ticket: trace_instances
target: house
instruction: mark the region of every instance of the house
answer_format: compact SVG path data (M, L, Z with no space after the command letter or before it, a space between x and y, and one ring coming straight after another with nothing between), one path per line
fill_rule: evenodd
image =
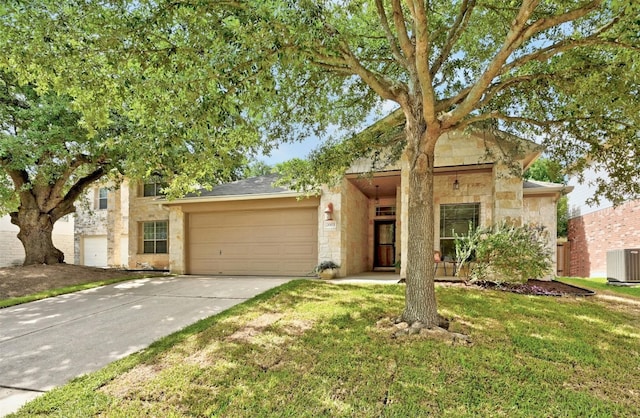
M616 207L608 200L602 199L599 203L590 205L586 202L593 197L594 188L590 183L593 179L607 174L599 173L593 170L588 170L584 173L585 181L579 185L575 179L570 179L570 184L574 184L575 191L569 196L569 210L568 239L570 246L570 275L581 277L607 277L607 252L614 250L640 248L640 200L629 200Z
M142 185L125 183L117 190L97 187L88 194L94 213L84 212L76 222L77 262L83 264L165 269L181 274L263 275L307 275L319 261L332 260L341 265L340 275L351 275L366 271L392 269L397 261L405 261L407 241L407 172L402 161L366 176L370 169L370 161L356 161L337 186L324 188L320 196L304 197L286 188L273 186L274 174L216 186L213 190L171 201L158 198L158 183ZM445 256L453 256L454 233L465 233L469 226L487 226L502 220L518 224L531 223L544 226L548 232L550 249L555 253L556 221L556 201L567 189L562 185L522 180L521 173L541 154L541 146L525 140L477 132L446 134L436 145L435 204L435 243ZM496 156L507 142L514 148L516 170Z
M12 224L9 215L0 217L0 267L20 265L24 262L25 255L23 245L17 237L19 229L16 225ZM74 259L74 217L67 215L58 220L54 225L52 236L53 242L56 247L64 253L66 263L73 263Z

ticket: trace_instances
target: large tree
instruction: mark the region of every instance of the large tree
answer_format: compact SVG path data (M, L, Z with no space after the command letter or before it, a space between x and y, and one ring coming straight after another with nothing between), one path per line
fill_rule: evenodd
M279 9L272 19L281 23L283 49L292 48L298 53L300 66L307 71L317 70L343 80L345 89L367 87L381 98L397 103L403 115L404 135L394 141L406 141L404 151L409 173L408 233L405 321L434 326L437 322L437 316L431 255L434 247L434 152L436 144L443 134L455 130L492 127L538 139L546 144L555 157L576 167L586 163L606 166L618 192L639 195L637 170L640 154L638 101L640 68L638 38L640 6L636 2L570 1L424 1L369 1L297 3L298 8L288 16Z
M193 160L200 160L203 155L194 155L193 149L198 145L198 141L191 141L181 148L174 144L163 148L155 138L144 135L145 130L115 116L111 125L91 134L81 126L81 113L71 110L71 98L51 92L41 94L31 85L20 86L12 75L0 70L0 213L9 213L12 223L19 227L18 237L25 250L24 265L62 263L65 255L53 245L52 234L55 221L75 211L75 203L88 187L105 178L117 184L127 172L133 179L146 177L150 172L161 173L168 181L186 173L193 173ZM237 169L245 160L240 148L229 150L222 163L218 157L215 164L208 164L209 170L198 164L197 171L202 174L199 178L212 183L237 177ZM153 152L161 154L159 158L154 155L145 156L137 155L136 148L143 147L144 141L153 142L146 147L158 146ZM188 187L196 184L190 182L179 187Z
M0 185L0 210L11 215L11 222L19 227L18 237L25 248L25 264L60 263L65 259L63 253L56 248L52 241L53 226L56 221L74 210L73 203L88 185L104 176L108 172L109 161L104 150L94 148L88 138L87 132L78 125L80 115L69 110L69 99L50 94L41 96L30 86L17 86L12 76L0 71L0 173L1 178Z
M343 150L385 147L401 144L409 173L407 277L405 320L431 326L438 324L431 254L434 246L433 170L435 145L443 134L457 129L494 127L541 140L555 157L578 169L584 163L605 166L619 193L639 194L636 178L640 147L638 139L638 41L640 5L631 0L593 1L475 0L439 1L392 0L308 1L249 0L205 2L192 0L113 1L67 4L63 1L39 1L29 19L18 12L4 22L4 34L28 39L28 47L12 44L0 63L19 70L24 78L45 80L72 95L79 105L91 103L95 110L84 115L88 123L98 123L104 115L105 102L128 95L132 118L167 133L176 128L165 109L175 111L195 129L206 114L219 127L241 120L245 127L256 127L269 147L271 141L324 132L335 124L347 131L356 128L365 114L386 101L396 102L401 117L388 119L390 129L402 128L404 135L380 136L376 132L361 138L331 147ZM318 159L340 167L345 158Z

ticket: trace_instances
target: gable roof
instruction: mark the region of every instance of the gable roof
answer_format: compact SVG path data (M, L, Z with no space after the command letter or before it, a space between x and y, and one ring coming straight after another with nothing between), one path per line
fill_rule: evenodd
M470 136L480 138L484 141L499 142L498 148L514 152L514 156L522 162L525 170L542 154L544 147L536 142L523 138L501 130L492 128L488 129L484 129L477 127L471 126L463 131L453 131L443 134L443 137L463 132ZM381 138L389 142L391 142L404 137L405 115L401 109L397 109L366 128L356 136L368 135L372 137ZM365 157L354 161L352 165L347 171L349 173L355 173L373 171L383 171L399 169L398 162L392 163L384 168L376 167L372 168L373 160Z
M266 194L279 194L293 192L289 189L281 186L274 186L273 183L279 179L280 175L275 173L239 180L214 186L211 190L201 189L196 193L189 194L185 197L208 196L224 196L243 195Z
M255 199L276 198L295 197L302 196L299 192L294 191L285 187L272 185L281 175L273 173L266 175L239 180L214 186L211 190L201 189L194 193L187 194L184 198L180 198L173 201L162 201L163 205L180 204L194 202L201 202L231 200L242 200Z

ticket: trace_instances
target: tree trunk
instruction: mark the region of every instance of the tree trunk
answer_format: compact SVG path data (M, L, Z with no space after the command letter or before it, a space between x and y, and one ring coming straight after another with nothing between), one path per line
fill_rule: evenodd
M12 214L12 222L18 226L20 230L17 236L22 243L25 251L25 260L23 265L46 264L55 264L64 262L64 254L54 246L52 239L53 223L49 214L41 212L37 210L19 210L19 212Z
M439 136L439 132L427 132L426 124L417 117L414 123L407 123L406 127L407 145L407 154L409 165L408 238L406 280L405 309L402 316L403 320L410 323L420 322L427 327L435 327L439 324L435 291L434 250L434 158L435 142Z

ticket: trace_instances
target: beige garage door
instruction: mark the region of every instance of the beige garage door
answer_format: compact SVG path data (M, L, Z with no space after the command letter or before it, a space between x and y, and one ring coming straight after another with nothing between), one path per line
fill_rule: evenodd
M241 211L231 211L208 213L193 213L189 215L188 228L188 269L191 274L267 275L286 275L290 276L307 275L317 263L317 208L287 208L280 209Z

